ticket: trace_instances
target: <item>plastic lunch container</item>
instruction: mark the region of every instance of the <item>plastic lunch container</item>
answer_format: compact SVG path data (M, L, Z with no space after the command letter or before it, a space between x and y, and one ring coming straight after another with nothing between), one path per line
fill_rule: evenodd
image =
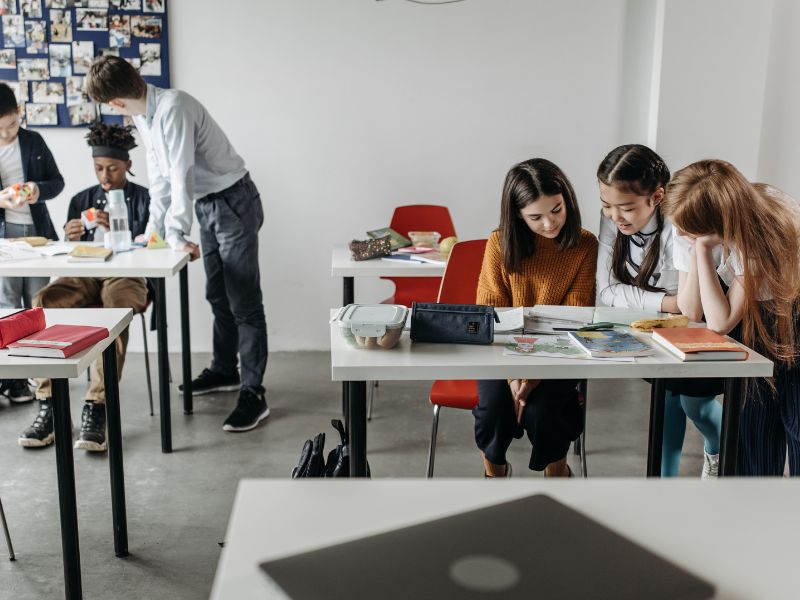
M385 304L349 304L341 309L336 318L341 335L348 339L353 339L358 347L391 349L399 342L409 312L407 307L401 305Z
M437 245L441 237L441 233L434 231L409 231L408 236L411 241L413 246L436 248Z

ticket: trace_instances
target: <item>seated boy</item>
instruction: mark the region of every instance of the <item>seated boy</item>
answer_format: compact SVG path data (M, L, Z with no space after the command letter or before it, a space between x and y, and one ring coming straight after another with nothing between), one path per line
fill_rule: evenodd
M87 139L92 151L96 176L100 183L77 194L70 201L65 231L68 241L99 241L108 229L108 213L104 211L107 191L114 189L123 189L128 210L128 222L133 237L144 233L149 216L149 194L146 188L127 181L126 174L132 167L128 151L137 145L129 129L114 125L96 124L90 128ZM148 291L144 278L75 278L65 277L58 279L41 290L33 301L35 305L52 308L71 308L101 305L106 308L130 308L139 313L146 309ZM105 393L101 358L95 363L82 414L81 432L74 448L95 451L106 451L105 424ZM39 379L37 383L36 397L39 401L39 409L33 424L18 437L18 444L24 447L42 447L54 442L50 379ZM122 370L128 338L127 328L115 341L119 375ZM91 208L96 209L97 228L85 230L80 214Z

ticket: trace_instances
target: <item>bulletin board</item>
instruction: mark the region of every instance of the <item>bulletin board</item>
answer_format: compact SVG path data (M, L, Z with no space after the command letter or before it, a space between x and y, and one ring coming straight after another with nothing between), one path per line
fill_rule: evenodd
M122 116L113 113L113 108L94 104L85 93L85 76L94 58L106 54L115 54L131 62L147 82L163 88L170 87L169 66L167 0L0 0L0 29L2 40L0 51L0 82L7 83L16 94L23 124L28 127L72 127L87 126L99 118L107 122L122 122Z

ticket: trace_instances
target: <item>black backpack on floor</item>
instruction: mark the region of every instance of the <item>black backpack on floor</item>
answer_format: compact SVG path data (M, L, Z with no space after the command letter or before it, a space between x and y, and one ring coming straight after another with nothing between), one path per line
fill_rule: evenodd
M306 441L303 447L298 465L292 470L292 478L315 477L335 478L342 477L349 477L349 466L350 462L348 438L347 432L342 421L338 419L333 419L330 424L339 432L341 443L329 452L326 461L324 455L325 434L321 433ZM370 477L369 465L367 465L367 477Z

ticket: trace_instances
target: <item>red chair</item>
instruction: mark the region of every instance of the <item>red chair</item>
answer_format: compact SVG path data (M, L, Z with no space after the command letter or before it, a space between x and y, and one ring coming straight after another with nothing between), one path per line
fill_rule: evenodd
M437 302L457 304L475 304L479 277L487 240L483 239L457 243L452 249L438 295ZM433 421L427 468L427 477L431 478L433 473L440 407L445 407L472 410L478 403L477 380L438 380L433 383L430 393L429 400L433 407Z
M485 250L486 240L473 240L456 244L452 249L440 289L437 301L442 303L463 304L475 304L479 277ZM433 383L430 393L429 400L433 407L433 420L427 467L427 478L432 478L433 474L440 408L445 407L471 410L479 403L477 381L473 380L438 380ZM587 477L585 449L586 399L586 380L579 383L579 397L582 409L583 431L575 442L575 452L580 455L582 476Z
M390 227L407 238L409 231L436 231L440 233L442 239L456 235L453 223L447 207L434 205L410 205L397 207L394 212L391 220ZM441 278L435 277L409 277L397 278L385 277L381 279L391 280L395 286L395 293L382 303L400 304L411 308L413 301L426 302L435 302L438 296ZM473 298L469 303L475 303Z

